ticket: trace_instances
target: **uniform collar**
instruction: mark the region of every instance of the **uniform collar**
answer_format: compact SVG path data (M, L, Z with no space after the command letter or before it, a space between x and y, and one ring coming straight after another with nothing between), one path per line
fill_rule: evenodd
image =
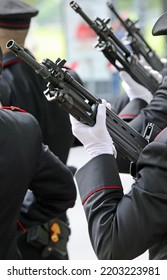
M22 61L22 59L21 59L11 52L8 52L4 54L3 57L3 68L5 68L10 65L13 64L15 64Z
M18 57L13 53L9 51L10 52L5 53L3 56L3 68L5 68L9 66L9 65L16 64L24 61L22 60L24 59L22 59ZM32 56L32 55L29 50L25 49L24 50Z

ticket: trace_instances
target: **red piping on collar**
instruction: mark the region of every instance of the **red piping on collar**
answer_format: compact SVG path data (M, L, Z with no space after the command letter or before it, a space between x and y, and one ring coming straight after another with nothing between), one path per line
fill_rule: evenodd
M9 66L10 65L16 64L24 61L20 58L14 58L14 59L8 62L4 63L3 64L3 68L5 68Z
M0 109L5 109L13 111L17 111L26 113L26 111L18 107L12 106L0 106Z

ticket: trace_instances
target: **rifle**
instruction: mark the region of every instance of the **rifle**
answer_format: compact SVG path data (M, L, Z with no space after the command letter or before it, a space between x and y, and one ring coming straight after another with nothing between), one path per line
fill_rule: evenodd
M130 43L130 45L135 54L137 54L138 57L143 56L143 57L148 64L154 69L158 71L160 71L162 70L164 66L160 59L155 52L151 47L146 41L141 33L139 28L136 25L137 22L133 22L132 20L128 18L125 20L122 19L117 12L112 3L108 2L107 1L107 5L109 8L119 20L127 32L127 38Z
M76 12L80 14L82 18L86 21L90 28L93 29L98 36L98 41L95 47L97 50L101 51L104 55L117 69L119 71L123 70L130 74L131 77L137 82L145 87L154 95L157 89L159 85L157 80L146 70L140 62L137 56L136 56L125 47L120 40L116 37L112 31L111 27L108 27L108 23L110 22L110 19L104 20L98 17L93 21L85 14L81 8L75 1L70 1L70 5L74 10Z
M9 40L6 45L7 48L33 68L35 72L42 76L46 80L48 81L47 88L44 92L44 94L48 101L55 101L70 114L74 117L81 122L90 126L94 126L96 119L96 115L97 107L101 102L101 100L97 98L90 93L69 74L68 70L63 67L67 60L62 60L58 58L55 63L48 59L44 59L40 64L20 46L13 40ZM127 123L121 119L111 110L110 111L107 107L106 112L106 123L108 131L117 149L124 157L129 159L132 162L136 163L141 151L148 143L148 138L147 140L131 127Z

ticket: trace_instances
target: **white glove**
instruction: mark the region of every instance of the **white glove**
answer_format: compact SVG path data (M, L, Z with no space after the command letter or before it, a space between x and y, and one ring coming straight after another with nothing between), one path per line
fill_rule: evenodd
M112 107L111 104L112 103L107 102L105 99L101 99L103 105L104 103L105 107L109 109L110 111Z
M162 82L163 78L163 76L157 71L150 66L146 61L141 58L139 61L142 65L149 73L151 75L156 79L159 84ZM164 58L164 62L162 61L163 59L160 60L165 64L166 63Z
M164 66L165 67L167 67L167 58L162 58L160 59Z
M144 66L144 67L150 74L151 75L156 79L159 84L162 82L163 78L163 77L159 72L155 70L150 66L146 65L148 66Z
M120 76L122 80L122 86L128 96L130 100L130 101L136 98L139 98L144 100L149 104L151 101L153 97L152 93L147 89L143 86L136 82L128 73L124 71L120 71Z
M86 150L90 156L92 158L97 156L101 154L111 154L115 156L115 158L117 153L113 142L113 141L107 129L106 124L106 108L105 104L99 104L96 117L96 124L92 127L89 126L78 121L72 116L70 114L70 120L71 122L73 135L83 144Z

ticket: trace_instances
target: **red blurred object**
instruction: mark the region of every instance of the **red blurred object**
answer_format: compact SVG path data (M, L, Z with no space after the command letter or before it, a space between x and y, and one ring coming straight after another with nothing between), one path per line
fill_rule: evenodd
M93 39L97 37L97 36L93 30L85 23L83 22L84 23L80 23L77 28L76 31L76 38L79 40L86 40L92 38L90 39L94 38Z

